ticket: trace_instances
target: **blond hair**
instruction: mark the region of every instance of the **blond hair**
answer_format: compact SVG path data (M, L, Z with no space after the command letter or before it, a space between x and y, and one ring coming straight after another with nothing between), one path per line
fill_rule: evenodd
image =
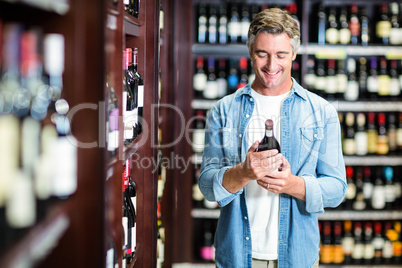
M261 32L272 34L276 35L284 33L288 35L291 40L291 43L293 52L294 54L300 45L300 32L298 24L295 19L291 17L290 13L284 10L277 8L270 8L262 11L257 14L251 23L249 29L248 33L247 46L250 54L252 54L253 47L256 36Z

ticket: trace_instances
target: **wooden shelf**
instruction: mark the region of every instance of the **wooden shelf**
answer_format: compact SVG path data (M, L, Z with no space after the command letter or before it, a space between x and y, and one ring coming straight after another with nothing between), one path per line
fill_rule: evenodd
M124 26L123 24L124 33L129 36L131 36L138 37L140 34L140 26L144 23L140 20L135 18L128 14L125 14L124 17Z
M18 241L7 250L5 254L1 256L0 267L26 267L26 264L34 265L39 262L55 248L59 241L71 224L65 206L69 206L68 202L63 204L58 204L52 207L46 217L46 218L29 230L27 234L19 241Z

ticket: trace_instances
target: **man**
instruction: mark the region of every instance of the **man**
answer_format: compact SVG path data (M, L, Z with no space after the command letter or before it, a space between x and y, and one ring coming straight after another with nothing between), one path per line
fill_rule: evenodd
M336 110L325 100L301 87L291 76L292 62L296 57L300 42L300 33L296 22L286 11L275 8L264 10L257 15L250 25L247 44L256 77L253 82L220 100L211 110L207 119L205 146L199 181L199 187L207 200L217 201L222 208L215 236L216 258L216 267L318 267L320 238L317 215L324 212L324 207L336 207L342 202L346 189L345 170L341 147L340 126ZM281 152L274 150L255 152L264 134L264 124L266 119L273 119L275 135L281 145Z

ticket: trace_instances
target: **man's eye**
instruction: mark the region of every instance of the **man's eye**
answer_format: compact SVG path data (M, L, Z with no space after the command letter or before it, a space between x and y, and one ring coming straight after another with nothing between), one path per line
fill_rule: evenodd
M266 58L267 56L267 54L265 53L257 53L257 56L260 58Z

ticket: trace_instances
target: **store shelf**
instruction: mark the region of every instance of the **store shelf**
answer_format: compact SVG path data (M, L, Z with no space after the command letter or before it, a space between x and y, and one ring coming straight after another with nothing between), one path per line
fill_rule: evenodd
M402 156L392 156L387 155L383 156L344 156L345 165L352 166L398 166L402 165Z
M357 101L353 102L343 101L332 101L331 104L335 107L338 112L344 112L348 111L353 112L402 112L402 101L396 101L393 102L389 101ZM217 100L198 99L194 99L191 104L193 109L208 110L212 108L217 102Z
M142 24L143 23L139 20L129 15L125 15L124 18L123 30L126 35L131 36L138 37L140 34L140 27Z
M355 57L360 56L384 56L388 59L402 59L402 47L398 46L368 46L336 45L327 45L309 44L305 46L301 45L298 51L299 55L307 54L308 55L314 55L318 58L323 59L343 59L350 55ZM249 53L246 44L220 44L216 45L210 44L194 44L192 47L192 52L197 55L202 55L226 57L237 57L248 56Z
M52 209L52 210L42 222L33 227L24 238L15 245L1 258L0 267L32 267L50 253L57 245L63 235L70 225L70 221L66 212L59 206Z
M69 0L42 0L38 1L32 0L0 0L0 1L12 3L19 3L28 5L40 9L47 11L55 12L56 13L62 15L66 14L69 11L70 7Z
M319 220L341 220L339 221L346 220L361 220L359 221L384 219L391 220L402 220L402 211L357 211L333 211L329 210L322 214L319 214L318 217ZM193 218L204 219L218 219L220 215L220 209L193 209L191 213Z

